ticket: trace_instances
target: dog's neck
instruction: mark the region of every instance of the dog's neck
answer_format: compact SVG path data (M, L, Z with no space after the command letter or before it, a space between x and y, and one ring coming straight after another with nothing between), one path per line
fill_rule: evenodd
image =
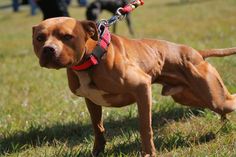
M101 47L101 46L98 42L91 39L88 39L85 45L85 46L82 59L78 62L78 64L71 67L73 70L80 71L86 70L95 65L97 65L100 61L102 56L105 54L107 50Z
M72 66L71 68L74 70L83 71L81 70L86 70L98 64L103 56L107 51L110 43L111 41L111 34L110 34L108 26L105 26L107 25L101 23L98 27L99 29L98 37L98 41L92 41L90 38L86 41L83 57L80 61L79 65Z
M96 46L98 42L98 41L93 40L90 38L89 38L86 43L85 46L85 56L86 56L90 55Z

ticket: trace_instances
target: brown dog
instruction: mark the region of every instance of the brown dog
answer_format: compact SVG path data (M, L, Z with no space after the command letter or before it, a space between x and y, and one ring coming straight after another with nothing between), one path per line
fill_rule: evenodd
M211 56L224 56L236 53L236 48L224 49L219 49L204 51L198 51L190 47L161 40L153 40L149 39L133 40L112 34L111 39L111 43L106 54L102 58L100 63L88 70L82 71L75 71L69 67L82 63L85 57L89 55L96 45L98 37L97 30L95 23L90 21L78 21L72 18L61 17L49 19L42 22L37 26L33 26L33 43L35 52L42 67L58 69L63 68L67 68L67 74L69 86L72 92L77 95L84 97L90 114L95 134L95 140L93 150L95 156L104 150L105 145L104 130L102 119L102 106L111 107L122 107L137 102L143 155L155 156L156 151L153 141L153 133L151 125L152 121L151 106L152 108L152 95L151 84L158 83L163 86L162 95L168 96L172 96L175 101L182 104L197 107L209 108L224 117L228 113L236 109L236 96L229 93L217 71L208 63L203 59Z

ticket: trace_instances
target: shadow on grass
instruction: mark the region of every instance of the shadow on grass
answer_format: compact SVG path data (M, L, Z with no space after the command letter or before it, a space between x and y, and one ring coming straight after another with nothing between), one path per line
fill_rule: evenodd
M73 123L61 124L59 123L49 127L33 126L26 132L18 132L14 134L13 134L6 138L1 138L0 136L0 155L2 154L18 152L27 149L27 146L35 147L45 145L43 144L54 145L56 141L63 142L67 142L68 147L69 146L73 146L79 144L86 137L87 137L93 133L92 129L90 125L86 125L80 126L79 124Z
M26 146L33 147L41 146L45 144L50 145L54 145L56 141L62 142L66 142L68 147L72 147L81 143L83 143L84 139L88 139L93 133L91 125L81 125L74 123L62 124L58 123L53 126L43 128L39 126L33 126L26 132L19 132L11 135L5 138L0 138L0 155L6 154L10 154L16 152L20 152L28 148ZM167 111L161 111L153 113L153 124L155 125L154 130L161 128L171 121L179 121L180 119L187 118L191 117L192 115L197 116L201 116L202 114L201 110L177 107L173 107ZM113 121L115 120L108 120L108 122L105 122L105 128L107 129L107 133L108 139L122 134L121 127L124 133L127 131L132 132L132 130L138 131L138 119L133 117L131 118L125 118L122 120ZM155 139L155 143L158 150L171 150L177 147L188 147L189 145L183 136L180 134L174 137L168 141L165 137ZM133 142L129 142L126 144L115 145L112 150L108 151L113 153L120 152L120 151L124 154L128 154L132 150L137 151L137 148L140 148L140 143L138 138ZM89 156L88 152L79 152L79 156ZM207 142L211 140L206 140L202 136L198 142ZM174 140L175 142L170 141Z

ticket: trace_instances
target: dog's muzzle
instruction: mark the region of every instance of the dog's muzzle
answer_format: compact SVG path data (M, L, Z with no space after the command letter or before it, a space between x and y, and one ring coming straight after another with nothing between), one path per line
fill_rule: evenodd
M55 48L52 46L47 46L43 47L43 48L40 58L40 65L43 67L50 67L54 65L57 66L59 65L58 58L58 53L56 49L57 48Z

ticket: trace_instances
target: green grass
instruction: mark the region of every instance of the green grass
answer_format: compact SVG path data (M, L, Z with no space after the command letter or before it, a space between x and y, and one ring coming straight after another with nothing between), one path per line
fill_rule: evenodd
M33 52L31 41L31 27L39 22L42 17L40 13L32 18L27 7L23 7L19 13L12 13L10 9L0 9L0 135L0 156L33 156L37 157L46 156L89 156L93 143L93 133L90 123L90 119L83 100L72 95L67 85L65 70L50 70L40 68L36 57ZM162 39L189 45L197 49L231 47L236 46L236 0L192 0L181 4L179 0L167 0L163 1L151 0L146 0L145 5L137 9L132 15L132 20L135 30L136 38L146 37ZM220 122L219 116L208 110L201 110L185 107L175 103L169 98L160 96L160 86L156 85L153 88L153 122L155 145L159 156L236 156L236 114L232 112L229 116L230 121L225 126ZM106 130L107 145L104 156L138 156L141 147L138 129L137 110L136 104L119 109L111 108L104 108L103 112ZM217 69L221 75L227 87L231 93L236 93L236 56L208 59ZM80 19L84 19L85 9L74 5L69 8L71 16ZM130 37L125 23L120 21L117 33ZM11 3L7 0L1 0L0 6ZM112 15L104 12L100 18L107 18Z

